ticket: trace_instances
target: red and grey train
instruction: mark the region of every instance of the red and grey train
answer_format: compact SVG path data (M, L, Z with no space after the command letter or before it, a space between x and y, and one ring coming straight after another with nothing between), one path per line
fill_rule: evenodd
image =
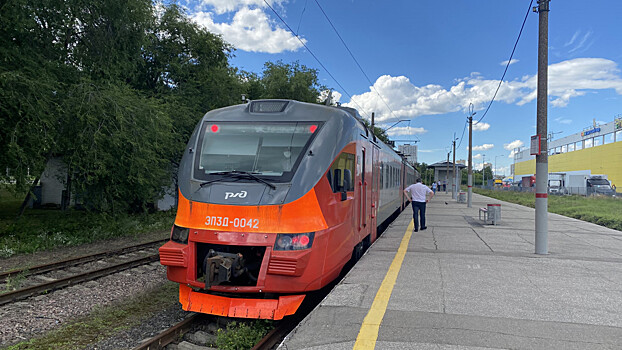
M413 182L417 172L391 148L380 141L367 129L355 109L304 103L291 100L257 100L208 112L199 122L190 139L180 164L178 178L179 196L177 212L170 240L159 249L161 264L167 266L167 278L180 284L179 298L184 310L231 317L273 319L277 320L295 312L308 292L320 289L335 279L349 260L356 259L378 236L379 228L408 205L403 193L404 187Z

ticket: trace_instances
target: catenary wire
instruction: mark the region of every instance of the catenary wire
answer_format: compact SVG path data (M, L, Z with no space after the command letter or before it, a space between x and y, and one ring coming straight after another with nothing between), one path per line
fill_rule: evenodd
M530 12L532 8L533 0L531 0L526 14L520 30L512 51L502 76L499 82L499 84L494 94L492 99L489 104L484 113L477 122L478 123L485 117L493 102L499 90L508 69L520 38L527 19Z
M299 23L297 29L297 36L299 32L300 34L300 27L305 11L306 11L307 3L308 0L305 0L305 3L301 14L300 17Z
M347 91L340 83L330 72L319 59L297 34L293 30L268 2L267 0L264 0L264 2L288 29L301 43L326 72L335 82L350 99L353 103L359 107L360 111L365 114L366 117L371 120L370 116L365 113L363 108L357 103L353 99L351 95Z
M347 44L334 25L323 8L318 1L319 0L314 0L326 19L329 23L336 34L360 70L367 80L371 87L374 91L380 98L391 113L395 119L399 119L383 97L377 90L371 80L362 67L352 52L349 48ZM414 136L418 139L416 135Z

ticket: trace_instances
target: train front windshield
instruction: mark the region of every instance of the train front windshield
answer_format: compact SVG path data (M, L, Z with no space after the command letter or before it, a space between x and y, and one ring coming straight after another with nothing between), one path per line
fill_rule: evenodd
M210 178L210 174L233 171L239 171L250 172L260 176L269 176L276 179L288 180L298 163L299 159L306 149L314 133L318 127L318 123L301 122L252 124L232 122L206 122L202 128L202 132L199 139L200 151L195 160L195 177L202 179Z

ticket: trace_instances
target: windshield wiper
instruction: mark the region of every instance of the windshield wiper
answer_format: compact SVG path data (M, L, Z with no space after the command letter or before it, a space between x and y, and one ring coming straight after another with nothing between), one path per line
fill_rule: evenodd
M259 174L260 173L255 173L244 171L225 171L221 172L212 172L208 175L221 175L238 177L244 177L249 178L262 183L268 186L273 189L277 189L275 185L263 179L256 176L255 174ZM221 179L216 179L214 180L208 181L200 184L201 187L208 184L218 181Z

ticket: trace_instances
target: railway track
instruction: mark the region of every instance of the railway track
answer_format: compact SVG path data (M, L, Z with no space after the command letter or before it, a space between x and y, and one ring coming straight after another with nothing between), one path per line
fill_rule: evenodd
M183 338L188 338L183 336L199 326L203 323L215 320L218 317L194 313L189 316L189 317L166 330L154 337L145 341L132 350L153 350L162 349L172 343L178 342ZM300 320L293 322L288 320L276 323L276 327L263 337L251 350L268 350L274 348L293 328ZM192 341L185 340L182 342L193 344L187 347L206 345L204 344L198 344Z
M4 283L6 292L0 292L0 305L27 298L31 296L85 282L128 269L159 260L159 255L151 250L168 240L158 240L116 250L79 257L44 265L40 265L24 269L11 270L0 274L0 280ZM18 280L22 286L12 291L8 291L10 280Z

